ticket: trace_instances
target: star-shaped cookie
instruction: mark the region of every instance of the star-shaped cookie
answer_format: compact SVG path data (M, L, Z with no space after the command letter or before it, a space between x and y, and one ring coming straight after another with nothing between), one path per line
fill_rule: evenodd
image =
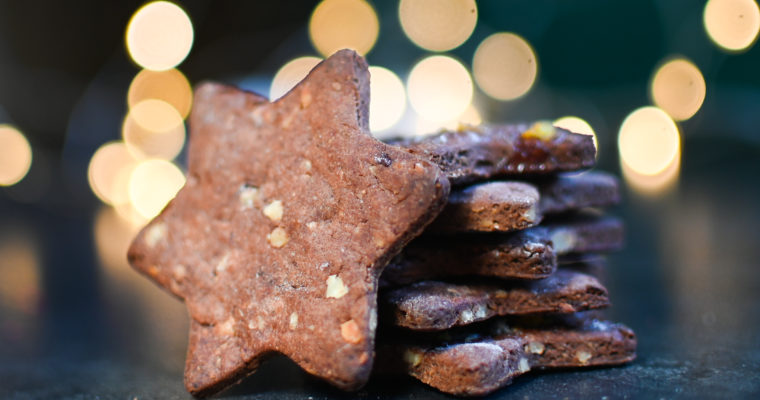
M356 389L367 381L373 361L377 282L381 270L394 255L442 210L450 185L439 168L400 149L374 140L368 131L369 75L365 61L353 51L343 50L324 61L283 98L273 102L254 94L210 82L197 87L190 123L189 168L186 185L156 219L150 222L133 241L128 257L134 267L186 302L191 318L190 339L185 371L185 387L195 395L213 394L253 372L267 355L281 352L309 372L343 389Z

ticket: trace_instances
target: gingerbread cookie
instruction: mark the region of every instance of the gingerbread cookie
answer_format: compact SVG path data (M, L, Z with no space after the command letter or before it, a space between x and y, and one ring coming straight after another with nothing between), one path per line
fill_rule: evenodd
M591 136L573 133L544 122L533 124L468 126L454 131L445 131L425 137L393 140L388 143L401 146L434 162L442 169L453 185L460 185L507 175L543 174L575 170L592 167L595 163L596 150Z
M547 278L535 281L486 283L451 283L436 281L425 281L392 290L381 295L381 315L388 323L410 329L426 331L441 330L485 320L498 315L520 315L536 313L569 313L606 307L610 304L607 291L595 278L581 273L560 270Z
M438 167L403 150L374 140L368 132L369 74L366 62L353 51L343 50L324 61L284 97L271 103L263 97L218 84L198 85L190 121L189 168L186 185L160 215L143 229L129 249L129 260L135 268L186 301L192 321L185 377L186 388L195 395L209 395L253 372L267 355L276 352L286 355L309 372L343 389L356 389L367 381L373 361L377 280L386 262L431 221L444 205L450 186Z
M556 321L533 328L530 323L523 324L519 319L506 325L501 320L485 333L466 330L453 335L445 334L445 340L428 338L428 344L420 343L426 340L402 340L394 344L387 344L382 347L380 365L387 371L403 371L425 383L444 392L459 395L482 396L507 385L516 377L535 369L566 368L575 368L622 364L635 360L636 338L632 330L621 324L581 316L576 323L566 323L560 318L549 317L544 319Z
M539 279L547 277L556 270L557 256L569 262L590 258L589 252L607 252L619 249L623 242L623 226L621 221L614 217L599 217L584 215L565 218L524 230L506 234L491 234L444 236L425 235L413 241L388 264L381 277L381 285L386 286L407 284L422 280L465 275L488 276L504 278Z

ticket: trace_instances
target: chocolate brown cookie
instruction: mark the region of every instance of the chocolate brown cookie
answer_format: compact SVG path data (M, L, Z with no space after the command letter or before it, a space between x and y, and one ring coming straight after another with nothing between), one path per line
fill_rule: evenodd
M190 121L189 168L186 185L160 215L143 229L129 249L129 260L135 268L185 301L192 319L185 377L186 388L195 395L207 395L222 389L254 371L267 354L279 351L309 372L343 389L356 389L366 382L373 362L377 279L387 261L430 222L443 206L450 186L438 167L403 150L374 140L368 132L369 75L366 62L353 51L339 51L323 62L284 97L272 103L259 96L215 83L198 85Z
M579 174L562 174L537 182L540 198L539 211L544 215L562 213L588 207L604 207L619 203L620 199L619 183L617 178L607 173L596 171L590 171Z
M539 279L549 276L556 268L557 256L567 257L588 252L606 252L619 249L623 242L623 223L615 217L604 217L583 216L572 218L566 218L543 225L507 234L489 234L446 236L423 236L413 241L388 264L381 277L381 285L386 286L407 284L423 280L466 275L489 276L504 278ZM578 260L576 255L566 261Z
M636 338L632 330L621 324L586 318L581 325L566 325L559 322L554 326L544 326L540 328L526 328L519 325L489 335L471 334L464 339L438 344L391 344L383 346L379 363L387 370L400 370L441 391L457 395L485 395L511 383L512 379L534 369L590 367L595 366L624 364L635 359Z
M560 270L545 279L535 281L504 283L464 283L456 284L437 281L425 281L388 291L380 296L381 317L390 324L410 329L423 331L442 330L481 321L499 315L520 315L536 313L571 313L586 310L606 307L610 304L606 289L593 277L579 273Z
M543 174L575 170L592 167L595 163L596 150L591 136L578 134L544 124L535 124L539 127L526 124L467 127L453 131L444 131L430 136L389 141L389 143L407 148L412 152L432 161L439 166L454 185L460 185L507 175Z
M545 215L564 213L590 207L601 207L616 204L620 199L619 186L616 178L609 174L597 172L587 172L579 175L572 175L565 174L540 180L534 183L510 181L495 181L476 184L452 191L445 209L426 231L432 233L491 232L507 232L537 225Z
M537 227L508 234L498 235L491 234L454 236L450 237L426 236L414 240L397 256L390 262L381 275L381 286L402 285L423 280L454 276L471 275L526 279L539 279L547 277L556 270L556 256L551 243L551 237L548 230L542 227Z
M446 206L439 216L426 231L432 233L487 232L506 232L523 229L536 225L541 221L541 215L539 208L539 192L535 186L521 182L503 182L497 181L474 185L452 192Z

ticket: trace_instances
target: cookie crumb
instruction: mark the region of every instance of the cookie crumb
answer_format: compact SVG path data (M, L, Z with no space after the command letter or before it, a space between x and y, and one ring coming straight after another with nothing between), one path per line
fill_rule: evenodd
M264 207L262 211L264 215L274 222L279 222L283 215L283 206L281 200L275 200L270 203Z
M326 281L327 287L325 295L326 298L334 298L338 299L343 297L344 295L348 293L348 287L345 285L340 277L336 275L330 275Z
M361 342L362 338L361 333L357 324L353 319L351 319L341 324L341 335L343 339L347 342L354 344Z
M145 235L145 240L147 245L151 248L155 247L159 241L163 240L166 236L168 229L165 223L159 223L150 227L147 231Z
M282 227L276 227L271 233L267 235L267 240L269 241L270 245L276 248L280 248L284 246L289 240L287 233Z

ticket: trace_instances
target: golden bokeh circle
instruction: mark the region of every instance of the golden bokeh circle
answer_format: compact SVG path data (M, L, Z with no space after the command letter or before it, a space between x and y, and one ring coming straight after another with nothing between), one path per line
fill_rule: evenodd
M32 148L23 133L13 126L6 124L0 124L0 186L10 186L16 184L24 178L30 169L32 161Z
M314 10L309 21L309 35L314 46L323 56L327 57L339 50L346 48L352 49L363 55L369 52L376 42L379 32L379 20L373 7L364 0L322 0Z
M183 73L176 69L171 69L163 71L155 71L143 69L133 78L128 91L128 104L130 109L143 100L154 99L161 100L173 106L183 118L186 118L191 110L193 95L191 85Z
M691 118L702 106L706 93L706 85L703 76L698 67L688 60L680 58L666 62L656 70L650 85L650 94L655 105L667 112L674 120L681 121Z
M496 33L483 40L476 50L473 59L473 75L478 86L488 95L499 100L510 100L518 98L526 94L531 88L536 80L538 72L538 62L535 52L525 39L513 33Z
M732 52L746 50L755 42L760 31L760 9L754 0L709 0L705 5L703 16L703 24L708 35L715 44L724 49Z
M369 119L369 124L371 132L382 131L388 129L395 125L402 117L406 108L406 93L403 82L395 73L385 68L377 66L369 66L370 78L370 96Z
M461 115L471 103L473 94L473 87L472 80L468 71L460 62L449 56L437 55L427 57L416 64L410 72L407 82L407 89L410 102L415 112L427 120L439 122L449 121L455 116Z
M136 158L160 158L168 160L174 159L181 151L185 142L186 131L182 116L172 105L164 101L155 99L148 99L140 102L131 108L124 120L122 130L123 140Z
M175 165L169 161L157 159L143 160L132 170L129 181L129 196L130 202L136 211L144 218L150 219L158 215L167 204L185 184L185 177L181 170Z
M470 37L477 23L478 15L477 6L474 0L401 0L399 4L399 17L402 28L411 41L421 48L432 51L447 51L458 47Z
M193 43L194 37L193 27L189 17L185 11L174 3L163 1L155 1L145 5L135 12L128 24L126 34L126 43L129 54L136 63L144 68L154 70L165 70L173 68L182 62L188 55Z
M618 147L622 163L637 173L644 175L655 175L666 169L680 153L680 135L677 125L665 111L656 107L649 106L637 109L628 115L621 125L618 137Z

